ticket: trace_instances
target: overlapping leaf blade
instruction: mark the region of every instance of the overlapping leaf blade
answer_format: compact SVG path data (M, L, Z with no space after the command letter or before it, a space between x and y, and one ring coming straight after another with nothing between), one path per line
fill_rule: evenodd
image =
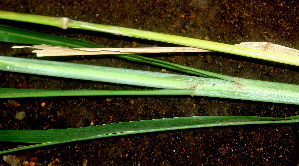
M18 148L0 152L0 154L4 154L22 150L45 146L59 144L68 142L84 140L123 135L172 130L196 128L222 126L255 124L287 123L298 123L298 116L283 119L279 118L261 117L239 116L220 116L222 117L214 116L213 117L207 116L202 116L200 117L186 117L163 119L141 121L127 122L89 127L85 128L65 129L41 130L42 131L34 130L17 131L13 130L0 130L0 141L24 142L31 143L40 143L40 144ZM26 31L22 31L19 35L16 29L12 29L2 26L0 28L0 40L7 42L30 44L47 44L56 46L75 47L100 47L92 43L70 39L41 34ZM157 65L184 72L197 75L204 75L208 77L220 78L226 80L235 80L230 77L222 77L217 74L212 74L208 72L200 72L200 70L189 68L174 64L166 63L162 61L151 61L151 59L134 56L121 57L136 61ZM27 91L31 93L35 90ZM124 29L130 31L130 29ZM25 92L20 92L24 94Z
M55 46L61 46L73 48L88 47L102 47L98 45L87 41L58 36L46 34L39 33L30 31L22 30L6 26L0 25L0 41L5 42L13 43L28 44L36 44L34 45L45 44Z

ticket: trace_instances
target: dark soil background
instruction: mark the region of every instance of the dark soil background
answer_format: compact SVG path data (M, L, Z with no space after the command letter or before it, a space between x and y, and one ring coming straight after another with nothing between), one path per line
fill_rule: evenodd
M299 49L299 17L298 13L299 5L296 0L214 0L104 0L100 1L84 0L67 1L51 0L13 0L0 0L0 10L37 14L51 16L64 16L76 20L135 28L232 44L249 41L264 41ZM298 165L298 138L298 124L288 124L284 125L256 125L236 127L223 127L207 129L197 129L116 137L67 144L22 152L17 156L38 165L47 165L55 161L55 165L82 165L87 162L87 165ZM16 99L0 99L0 129L45 129L79 127L112 123L135 120L204 115L242 115L284 117L299 114L298 107L293 105L276 104L214 98L185 96L177 97L164 96L160 97L140 97L71 97ZM257 60L241 58L237 56L217 53L165 54L161 57L156 58L218 73L239 77L295 84L299 84L299 77L298 68ZM136 89L136 87L39 76L5 72L0 72L0 87L58 89ZM1 24L7 25L23 29L86 40L107 47L169 46L170 44L78 30L61 30L57 28L0 20ZM109 57L81 57L53 59L79 63L156 71L166 71L161 68L128 62L123 60ZM2 55L11 56L29 56L11 49L12 44L0 43L0 51ZM16 146L6 143L0 143L1 150ZM15 119L15 114L25 113L24 119L20 120ZM0 165L8 165L4 161L0 161Z

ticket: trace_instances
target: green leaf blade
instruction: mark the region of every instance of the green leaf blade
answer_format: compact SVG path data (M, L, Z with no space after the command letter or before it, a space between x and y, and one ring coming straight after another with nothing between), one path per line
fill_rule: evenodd
M93 43L82 40L63 37L45 34L34 32L23 30L18 29L6 26L0 25L0 41L5 42L15 43L26 44L33 44L37 45L44 44L55 46L61 46L73 48L90 47L102 47L98 45Z
M30 59L0 56L0 70L24 73L43 75L67 78L105 82L116 83L139 86L170 89L181 89L194 90L191 94L193 96L204 96L226 98L246 100L269 102L291 104L299 105L299 85L254 80L240 79L237 81L229 81L218 79L173 74L145 71L98 66L60 62Z
M23 147L1 151L0 154L5 154L27 149L29 149L46 146L64 143L78 141L95 139L109 137L127 135L156 132L165 131L189 129L212 127L235 126L259 124L293 123L299 123L299 116L294 116L286 118L257 117L255 116L195 116L193 117L179 117L159 119L124 122L80 128L59 129L39 130L0 130L0 141L20 142L27 143L41 143L36 145L31 145Z

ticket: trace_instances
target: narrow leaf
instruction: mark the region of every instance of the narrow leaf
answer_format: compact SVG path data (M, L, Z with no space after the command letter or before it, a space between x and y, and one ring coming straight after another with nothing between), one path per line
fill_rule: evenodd
M111 96L136 95L140 96L159 95L193 95L193 90L185 89L180 90L178 89L168 89L146 90L59 90L37 89L24 89L4 88L0 88L0 98L16 98L37 97L50 97L71 96Z
M81 40L51 35L27 31L22 30L14 28L4 26L0 26L2 29L2 35L0 31L0 41L17 43L30 44L46 44L56 46L64 46L72 48L79 47L77 48L90 47L102 47L92 43ZM185 66L168 62L163 61L151 58L139 56L134 54L126 54L124 55L117 55L117 57L132 61L140 62L144 63L158 66L173 70L179 71L185 73L206 77L210 77L223 79L228 80L232 80L235 78L228 76L219 74L206 71ZM67 40L64 43L63 40ZM47 39L51 39L50 41Z
M189 47L155 47L133 48L72 48L57 46L53 46L47 45L41 44L43 45L23 46L14 46L11 48L31 48L35 49L31 52L36 53L37 57L52 56L64 56L85 55L110 55L121 54L142 53L164 53L185 52L207 52L207 50L205 50Z
M15 72L44 75L67 78L86 80L106 82L141 86L157 88L162 88L175 90L180 89L194 90L190 95L200 96L204 96L225 98L246 100L270 102L278 103L293 104L299 105L299 85L272 82L237 78L233 81L229 81L218 79L182 75L145 71L107 67L70 63L50 61L31 59L10 57L0 56L0 70Z
M199 48L209 50L239 55L247 57L260 59L270 61L292 65L299 66L299 57L278 52L272 52L260 50L259 49L247 48L238 46L215 42L173 35L141 30L114 26L99 24L85 22L72 20L68 18L64 17L50 17L37 15L25 14L4 11L0 11L0 18L5 19L35 23L53 26L60 27L64 29L70 28L79 29L109 33L117 35L127 36L132 37L145 39L166 42L186 46Z
M35 44L37 45L44 44L56 46L61 46L73 48L90 47L100 47L100 46L93 43L82 40L75 39L57 36L39 33L23 30L18 29L1 25L0 26L0 41L5 42L15 43L26 44Z
M0 154L5 154L27 149L32 149L34 148L52 145L70 142L78 141L95 139L109 137L127 135L165 131L210 127L235 126L245 125L260 124L294 123L299 123L299 116L294 116L286 118L257 117L255 116L195 116L193 117L180 117L159 119L124 122L80 128L59 129L39 130L0 130L0 141L20 142L27 143L39 143L41 144L32 145L1 151Z

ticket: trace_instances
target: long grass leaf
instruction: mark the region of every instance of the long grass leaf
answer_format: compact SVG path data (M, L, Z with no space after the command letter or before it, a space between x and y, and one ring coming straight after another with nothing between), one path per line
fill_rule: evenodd
M168 89L146 90L59 90L37 89L24 89L4 88L0 88L0 98L16 98L37 97L51 97L72 96L125 96L123 95L128 96L136 95L140 96L159 95L191 95L193 94L193 90L187 89Z
M116 55L117 57L132 61L140 62L142 63L149 64L162 67L168 69L181 72L182 73L190 74L203 77L212 78L217 78L230 81L234 81L238 78L235 77L219 74L207 71L194 68L182 65L164 61L147 57L145 57L133 54L127 54L125 55Z
M246 100L270 102L278 103L293 104L299 105L299 85L272 82L255 80L243 79L239 78L235 81L229 81L218 79L181 75L155 72L134 70L108 67L59 62L31 59L10 57L0 56L0 70L15 72L34 74L68 78L85 80L107 82L141 86L157 88L176 89L186 89L193 90L191 95L198 96L204 96L225 98Z
M137 134L154 132L165 131L211 127L234 126L258 124L267 124L290 123L299 123L299 116L294 116L286 118L257 117L255 116L195 116L193 117L180 117L159 119L124 122L80 128L59 129L39 130L0 130L0 141L31 143L40 143L38 144L1 151L0 154L5 154L23 150L58 144L86 140L117 136Z
M14 28L5 26L0 26L0 41L7 42L26 44L45 44L55 46L63 46L73 48L78 47L76 48L91 47L103 47L92 43L81 40L64 37L62 37L51 35L40 33L27 31ZM133 61L149 64L177 71L184 73L191 74L199 76L206 77L218 78L226 80L234 80L234 78L229 76L219 74L202 70L189 67L181 65L163 61L147 57L140 56L133 54L127 54L123 55L117 55L116 57L128 60Z
M54 46L61 46L73 48L86 47L100 47L100 46L93 43L82 40L69 38L39 33L23 30L18 29L6 26L0 25L0 41L5 42L15 43L28 44L34 44L38 45L42 44L46 44Z
M209 50L227 53L265 60L270 61L292 65L299 66L299 57L291 55L280 53L265 51L257 49L248 48L232 45L209 41L179 36L147 31L114 26L99 24L85 22L72 20L68 18L64 17L49 17L37 15L25 14L4 11L0 11L0 18L5 19L35 23L53 26L59 27L64 29L71 28L87 30L96 31L132 37L165 42L204 49Z
M59 77L85 80L106 82L115 83L143 86L158 88L183 89L189 89L196 85L194 84L202 79L200 78L180 75L146 71L125 69L118 68L89 65L70 63L51 61L31 59L0 56L0 70L7 71L25 73Z

